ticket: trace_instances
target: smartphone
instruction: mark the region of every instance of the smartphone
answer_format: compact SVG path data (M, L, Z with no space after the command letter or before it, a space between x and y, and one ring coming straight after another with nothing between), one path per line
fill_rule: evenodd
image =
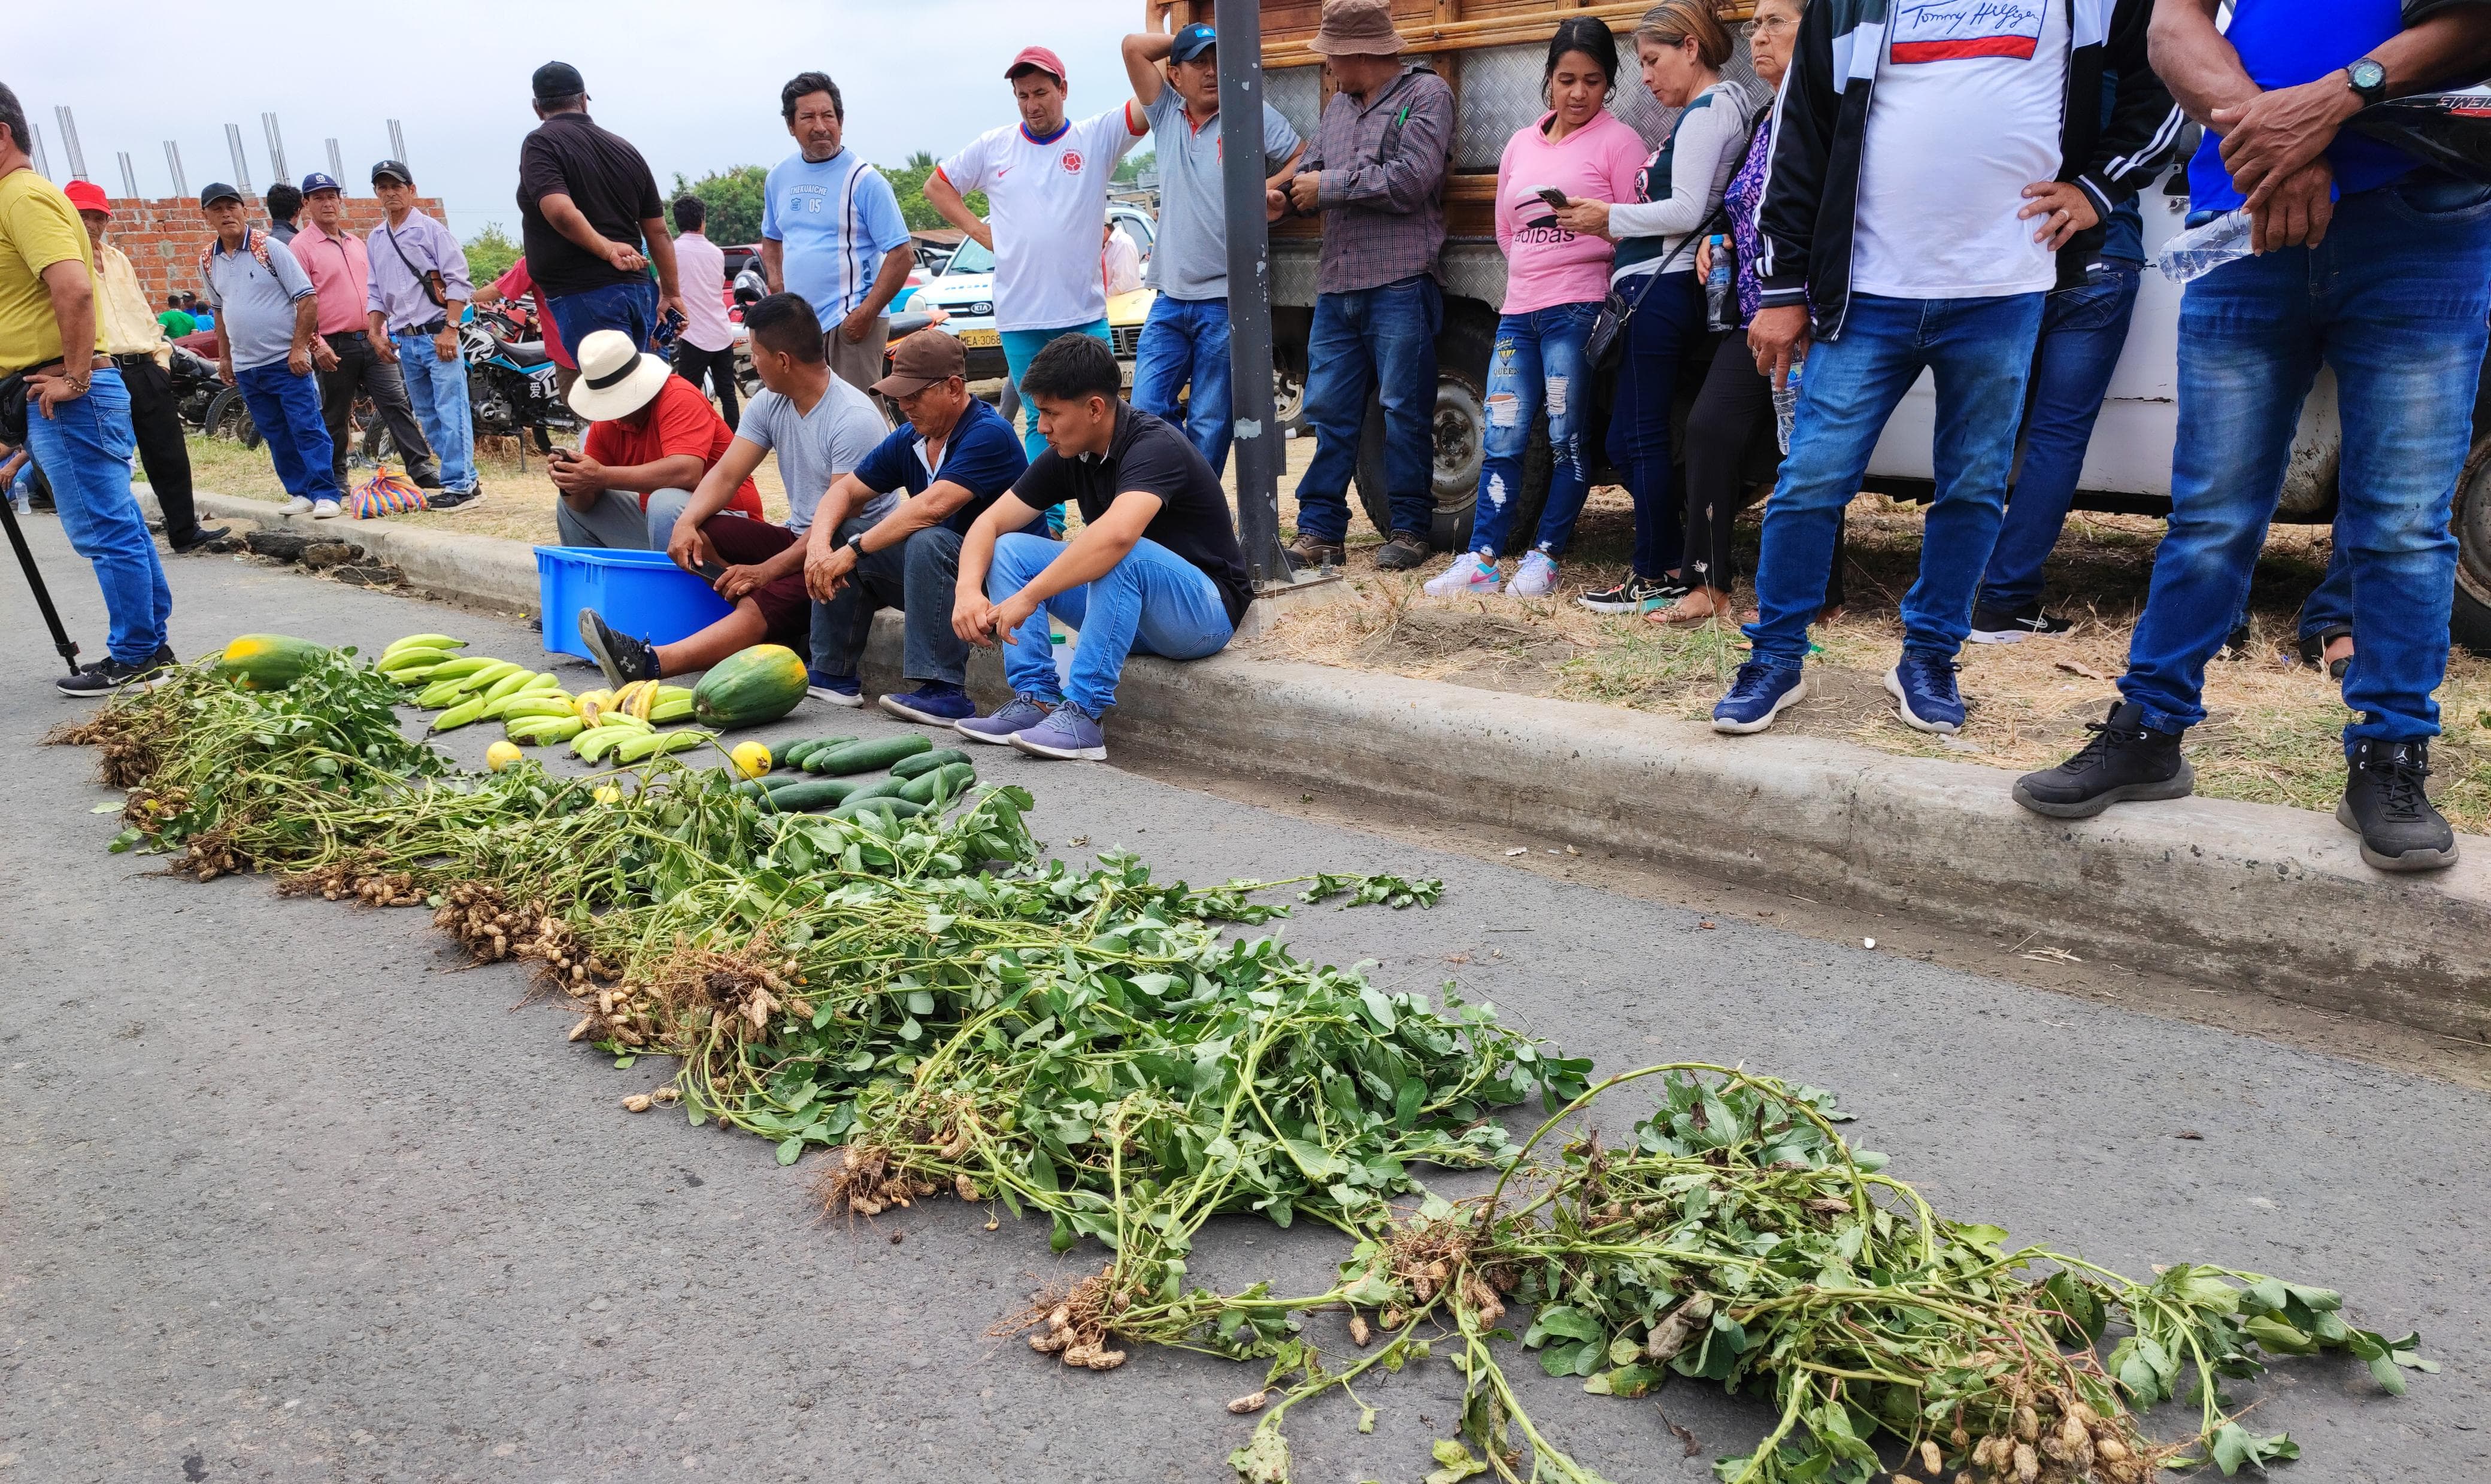
M556 445L547 450L546 456L550 461L567 462L574 460L578 457L576 451L566 446Z
M1553 187L1544 186L1531 189L1553 210L1563 210L1568 204L1568 195L1562 190Z

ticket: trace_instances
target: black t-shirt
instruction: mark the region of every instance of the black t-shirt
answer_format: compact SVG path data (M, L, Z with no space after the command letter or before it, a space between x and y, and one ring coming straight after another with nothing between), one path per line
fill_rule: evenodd
M1232 626L1241 620L1254 594L1223 489L1202 454L1171 424L1120 401L1110 445L1104 456L1067 459L1051 448L1042 451L1013 486L1015 496L1035 509L1064 502L1077 506L1086 523L1099 520L1121 493L1142 491L1158 497L1162 504L1142 534L1204 572L1217 587Z
M545 194L568 194L592 227L608 240L644 247L641 221L663 217L663 209L654 178L643 157L629 141L595 125L585 113L553 114L523 139L517 198L522 224L523 247L531 276L549 298L645 279L647 274L623 272L573 243L548 222L538 204Z

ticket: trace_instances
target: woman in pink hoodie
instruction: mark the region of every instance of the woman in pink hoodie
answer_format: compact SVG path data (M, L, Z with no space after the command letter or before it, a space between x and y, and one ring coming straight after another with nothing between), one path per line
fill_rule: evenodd
M1540 192L1552 189L1564 199L1631 200L1647 151L1637 132L1603 106L1616 83L1618 50L1607 25L1587 15L1562 21L1550 43L1543 82L1550 112L1513 135L1503 153L1497 184L1496 235L1509 262L1507 291L1489 370L1485 446L1470 549L1425 587L1434 596L1509 591L1516 597L1544 597L1554 590L1557 567L1589 489L1579 430L1590 389L1583 346L1608 292L1616 245L1601 236L1567 230ZM1545 408L1554 470L1536 538L1508 582L1496 564L1509 539L1531 428Z

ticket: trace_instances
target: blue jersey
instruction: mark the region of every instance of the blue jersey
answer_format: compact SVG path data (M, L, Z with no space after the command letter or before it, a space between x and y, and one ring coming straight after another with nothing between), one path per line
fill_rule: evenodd
M827 333L865 302L887 253L912 241L891 185L851 149L843 148L829 160L815 164L797 154L772 168L766 179L761 235L782 244L781 284L810 303Z
M2273 90L2310 82L2357 60L2403 29L2400 0L2238 0L2227 37L2252 80L2263 89ZM2340 131L2327 153L2340 197L2386 185L2415 167L2416 159L2388 144L2348 131ZM2189 167L2193 209L2229 212L2245 204L2222 161L2219 137L2210 129Z

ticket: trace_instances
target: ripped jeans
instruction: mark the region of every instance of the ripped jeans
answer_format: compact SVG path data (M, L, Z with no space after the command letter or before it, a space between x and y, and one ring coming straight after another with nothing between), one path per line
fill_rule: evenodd
M1500 318L1491 358L1486 397L1487 426L1471 549L1490 559L1507 549L1514 509L1522 491L1524 459L1534 422L1545 406L1553 468L1534 547L1553 558L1567 546L1588 493L1588 469L1581 445L1582 415L1589 393L1583 346L1602 306L1597 302L1559 305Z

